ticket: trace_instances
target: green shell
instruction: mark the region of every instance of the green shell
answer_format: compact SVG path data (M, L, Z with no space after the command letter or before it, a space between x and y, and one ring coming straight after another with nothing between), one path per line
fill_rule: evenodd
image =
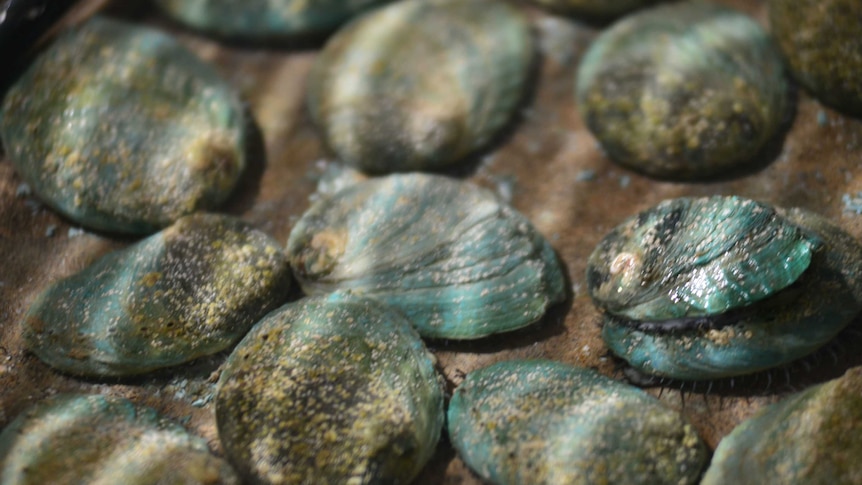
M822 485L862 483L862 441L860 435L862 428L862 368L849 369L843 377L808 389L765 408L738 426L720 442L702 483L706 485L732 484L739 485L773 483Z
M244 168L244 117L238 95L216 72L168 36L158 31L103 18L93 18L83 25L61 34L32 64L9 90L2 104L0 135L7 153L18 172L44 202L81 225L100 230L130 233L151 233L196 210L215 208L229 196Z
M552 248L524 217L486 191L470 184L441 176L414 173L374 179L351 186L314 204L295 225L288 240L287 250L295 275L307 294L322 294L341 289L377 299L398 309L409 318L424 337L471 339L524 327L540 319L549 306L565 298L562 271Z
M5 428L0 436L0 483L7 485L80 484L107 485L153 485L176 484L192 485L239 484L239 479L226 461L211 454L204 439L190 435L185 429L162 418L152 409L135 405L126 399L108 396L63 394L52 397L26 411Z
M577 100L581 114L612 160L647 175L672 179L700 179L739 171L751 162L778 130L788 109L787 85L780 56L766 32L752 19L732 9L703 2L679 2L646 10L623 18L596 39L582 60L577 77Z
M772 32L788 63L795 78L817 98L839 110L862 117L862 26L862 4L857 0L769 0L769 16Z
M635 369L648 374L679 379L709 379L745 374L781 365L807 355L829 341L862 310L862 248L852 237L817 215L797 209L782 210L737 197L714 197L699 199L673 199L623 222L600 243L588 261L587 279L591 295L604 314L603 338L612 352L629 362Z
M52 285L37 298L24 318L24 335L27 348L48 364L67 373L94 376L130 375L174 365L224 350L241 338L257 320L286 299L291 279L287 259L276 241L239 220L226 216L199 214L182 218L172 226L128 248L108 254L86 269Z
M383 3L388 0L192 0L156 0L156 4L166 13L177 20L194 28L224 36L259 39L287 38L301 35L328 31L334 29L351 17L375 5Z
M589 19L606 19L620 16L629 12L658 2L663 0L531 0L532 2L550 9L572 15L585 17Z
M379 9L353 21L329 41L316 63L309 80L309 109L326 142L340 160L367 172L384 173L420 170L436 170L459 161L487 143L512 117L519 102L523 99L534 50L528 21L516 8L496 0L429 0L399 2Z
M498 485L627 483L632 484L696 484L707 461L707 448L684 417L637 388L604 377L594 371L548 361L506 361L470 373L454 393L448 410L448 431L453 445L466 463L484 479Z
M307 298L281 307L256 325L231 354L224 367L217 389L216 412L219 435L229 457L241 473L254 483L282 484L293 483L343 483L347 484L408 483L416 476L434 452L444 420L442 387L434 369L432 357L416 333L402 316L377 302L340 292L323 297Z

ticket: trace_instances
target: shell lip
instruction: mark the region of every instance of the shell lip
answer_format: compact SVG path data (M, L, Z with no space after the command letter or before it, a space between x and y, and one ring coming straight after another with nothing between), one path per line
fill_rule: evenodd
M743 314L749 307L744 307L716 315L689 317L675 318L664 320L636 320L606 312L603 317L605 321L618 325L628 327L638 331L655 334L675 334L690 331L717 330L736 324L744 318Z

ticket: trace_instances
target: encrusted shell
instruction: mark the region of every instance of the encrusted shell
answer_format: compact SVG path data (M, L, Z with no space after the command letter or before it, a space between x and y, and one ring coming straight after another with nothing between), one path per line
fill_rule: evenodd
M754 159L780 127L788 107L787 86L780 57L765 31L752 19L732 9L704 2L680 2L647 10L624 18L598 36L583 58L577 76L577 100L581 114L612 160L644 174L668 179L700 179L741 170Z
M454 393L448 410L448 431L453 445L467 464L483 478L497 485L626 483L659 484L696 484L707 459L706 447L684 417L637 388L604 377L594 371L548 361L505 361L470 373Z
M862 484L862 438L862 368L849 369L843 377L811 388L764 408L753 417L743 422L721 441L703 480L702 485L779 483L788 484Z
M309 79L308 103L312 116L329 146L342 161L367 172L382 173L438 169L459 161L487 143L510 119L523 96L534 52L528 21L516 8L496 0L428 0L399 2L376 10L352 22L331 39L320 56Z
M3 144L18 172L44 202L80 224L100 230L131 233L150 233L198 209L214 208L228 197L245 166L243 111L237 94L216 72L163 32L103 18L94 18L60 36L31 65L8 92L3 102L0 128Z
M531 0L532 2L546 7L552 10L593 19L605 19L619 16L631 11L656 3L663 0Z
M212 0L156 0L156 4L170 16L192 27L219 35L233 37L265 39L282 38L331 30L360 12L377 4L381 4L389 0L244 0L240 1Z
M48 484L139 485L184 484L191 485L240 484L239 479L226 461L211 454L204 439L190 435L183 427L163 419L152 409L135 405L126 399L106 396L65 394L52 397L26 411L5 428L0 436L0 481L5 485L43 485Z
M588 261L587 278L590 294L604 313L603 337L610 350L630 363L634 368L648 374L683 379L708 379L749 373L787 363L816 350L843 329L862 308L862 247L850 236L818 215L798 209L777 209L745 198L717 196L697 199L683 198L670 200L625 221L602 240Z
M27 347L49 365L71 374L90 375L130 375L177 364L224 350L239 339L257 320L286 299L291 279L288 262L277 241L241 221L227 216L198 214L182 218L172 226L128 248L108 254L86 269L54 284L38 297L24 318L24 334Z
M862 3L857 0L769 0L770 27L796 79L823 102L848 113L862 116L862 40Z
M553 249L525 218L487 191L470 184L441 176L415 173L384 177L359 183L320 200L307 211L294 227L288 240L287 251L296 277L307 294L321 294L341 289L375 298L398 309L408 317L423 336L458 339L473 339L526 326L541 318L549 306L565 298L562 272Z
M308 298L283 306L256 325L230 356L220 377L216 400L216 414L219 434L229 458L243 475L255 483L283 484L290 483L410 483L433 454L444 420L442 389L430 355L419 336L402 316L377 302L342 293Z

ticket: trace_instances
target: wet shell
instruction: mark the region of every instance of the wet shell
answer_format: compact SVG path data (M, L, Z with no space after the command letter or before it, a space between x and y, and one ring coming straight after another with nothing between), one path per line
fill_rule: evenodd
M58 282L40 294L24 318L24 334L27 347L49 365L68 373L93 376L138 374L162 367L170 366L224 350L239 339L258 319L285 300L290 283L290 270L285 255L276 241L239 220L225 216L199 214L182 218L176 224L126 249L108 254L83 271Z
M162 32L96 17L78 28L66 32L41 54L10 90L3 101L0 128L3 144L19 174L47 204L82 225L99 230L133 233L150 233L196 210L216 207L228 197L245 165L242 108L235 91L217 76L216 72Z
M588 261L587 281L592 298L604 313L603 339L611 350L641 372L679 379L707 379L745 374L787 363L815 350L834 337L862 308L862 248L853 238L821 217L799 209L777 209L748 199L721 196L697 199L683 198L666 201L622 223L602 240Z
M319 201L308 210L294 227L288 240L287 251L297 279L308 294L320 294L342 289L375 298L397 308L409 318L424 337L471 339L524 327L540 319L549 306L564 299L563 275L553 249L523 216L501 202L490 193L473 185L441 176L422 174L405 174L370 180L352 186Z
M431 359L419 336L398 313L374 301L336 292L325 297L311 297L284 306L258 323L228 358L217 387L216 412L219 435L229 457L243 475L255 483L342 483L358 485L376 483L409 483L432 456L444 421L442 388Z
M862 3L857 0L770 0L769 7L771 29L796 79L815 96L823 102L848 113L862 116L862 40Z
M656 3L662 0L532 0L532 2L546 7L552 10L593 19L605 19L619 16L639 8Z
M674 179L700 179L745 169L780 127L788 107L787 87L780 57L765 31L752 19L743 14L721 6L697 2L682 2L654 8L626 17L601 34L586 53L577 75L577 98L580 112L590 129L613 160L632 169L654 177Z
M223 36L262 39L282 38L331 30L358 13L385 0L228 0L156 0L156 4L171 17L194 28Z
M848 370L843 377L811 388L763 409L753 417L743 422L720 442L702 483L706 485L782 483L789 484L862 484L862 463L859 459L862 454L862 392L862 367Z
M5 485L86 484L100 485L215 484L240 484L239 479L226 461L211 454L204 439L190 435L185 429L162 418L152 409L135 405L127 399L97 395L66 395L55 396L35 406L14 420L0 435L0 481Z
M316 64L310 78L308 101L312 116L329 146L342 161L367 172L382 173L438 169L459 161L485 144L511 119L524 91L534 52L528 21L519 11L504 2L493 0L430 0L399 2L372 12L351 23L330 40Z
M483 478L497 485L626 483L637 484L679 484L696 483L707 460L706 447L683 416L637 388L603 377L594 371L548 361L507 361L470 373L454 393L448 412L448 432L453 445L467 464Z

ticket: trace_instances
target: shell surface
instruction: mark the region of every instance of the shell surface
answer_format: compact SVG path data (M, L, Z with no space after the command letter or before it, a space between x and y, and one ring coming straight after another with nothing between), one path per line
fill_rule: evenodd
M708 485L733 483L744 484L769 483L846 484L862 483L862 467L858 458L862 452L862 392L862 368L857 367L847 371L843 377L808 389L762 409L754 416L738 425L718 446L702 483Z
M774 36L786 59L795 78L819 99L840 110L858 116L862 115L862 29L862 3L856 0L769 0L770 25Z
M433 454L444 420L442 389L430 355L416 332L401 315L374 301L339 292L323 297L309 297L281 307L256 325L231 354L220 377L216 400L216 413L219 435L227 453L240 472L255 483L344 483L359 484L382 483L409 483Z
M244 118L238 95L216 72L168 36L158 31L103 18L95 18L61 35L36 60L8 92L3 102L0 128L3 144L18 172L43 201L71 219L90 228L114 232L151 233L196 210L216 207L228 197L244 168Z
M571 14L584 16L588 18L601 19L616 17L637 9L656 3L662 0L532 0L532 2L546 7L553 10Z
M591 132L597 137L612 160L639 172L656 177L674 179L698 179L740 170L755 157L779 129L788 107L788 91L780 56L767 34L752 18L726 7L701 2L682 2L645 10L622 19L598 37L585 55L579 67L576 90L579 109Z
M551 246L523 216L501 202L489 192L470 184L441 176L422 174L393 175L356 184L319 201L308 210L293 228L286 246L296 278L308 294L320 294L338 290L347 290L377 299L400 310L425 337L470 339L521 328L540 319L549 306L566 298L562 270Z
M534 54L534 49L528 21L519 11L504 2L485 0L430 0L399 2L376 10L353 21L328 42L313 70L309 82L308 104L312 117L332 151L344 162L367 172L381 173L439 169L462 159L487 143L511 118L524 93Z
M128 248L108 254L84 270L56 283L43 292L32 305L24 319L24 336L27 347L49 365L71 374L90 375L130 375L177 364L224 350L238 340L257 320L286 299L291 279L288 262L277 241L236 219L226 216L199 214L182 218L172 226Z
M181 22L194 28L224 36L234 37L266 39L288 37L331 30L358 13L377 4L383 3L388 0L247 0L240 1L229 0L157 0L156 4L167 14Z
M211 454L204 439L190 435L184 428L161 417L152 409L135 405L126 399L108 396L63 394L54 396L23 413L5 428L0 436L0 482L6 485L72 484L76 483L146 485L169 484L237 484L241 482L226 461Z
M862 248L853 238L818 215L798 209L775 209L767 205L738 197L672 198L622 223L602 240L589 259L587 277L590 295L604 313L603 338L610 349L637 369L648 374L683 379L708 379L750 373L790 362L819 348L845 327L862 308L862 286L857 276L862 269Z
M470 373L454 393L448 412L449 436L458 453L472 469L494 484L581 484L604 483L680 484L696 483L707 460L706 447L683 416L637 388L609 379L591 370L548 361L505 361Z

